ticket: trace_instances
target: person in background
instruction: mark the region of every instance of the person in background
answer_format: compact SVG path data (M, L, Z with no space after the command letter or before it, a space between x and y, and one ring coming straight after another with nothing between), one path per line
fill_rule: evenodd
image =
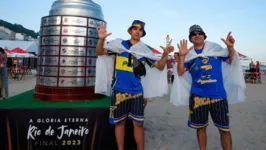
M256 63L256 72L260 72L260 64L258 60Z
M178 69L173 67L177 67L178 60L179 58L179 53L177 52L174 53L174 58L171 63L171 67L173 68L173 72L171 77L171 81L173 84L174 80L174 74L176 71Z
M249 63L250 71L251 72L256 72L256 68L254 63L252 59L250 65Z
M0 75L1 84L0 82L1 86L0 84L1 89L1 93L0 97L4 99L8 97L8 76L6 64L7 60L7 56L3 48L0 47L0 71L1 77Z

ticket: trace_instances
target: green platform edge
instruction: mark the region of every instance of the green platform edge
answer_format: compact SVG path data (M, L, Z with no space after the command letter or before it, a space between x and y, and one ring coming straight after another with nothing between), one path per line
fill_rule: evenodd
M0 109L28 109L54 108L109 108L110 104L110 97L105 97L101 99L84 101L66 102L51 102L38 100L33 98L34 89L33 89L20 94L9 98L5 100L0 100Z

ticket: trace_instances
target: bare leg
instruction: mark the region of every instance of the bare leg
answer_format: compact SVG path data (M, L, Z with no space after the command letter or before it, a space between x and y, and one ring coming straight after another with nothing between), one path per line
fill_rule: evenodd
M119 123L115 125L115 131L116 139L118 147L118 150L124 150L124 145L125 129L125 120L124 120Z
M134 129L134 135L137 146L137 150L144 150L144 130L143 125L133 121Z
M206 127L198 129L197 130L197 136L200 149L201 150L206 150L207 139L206 128Z
M225 131L219 130L220 132L221 138L221 142L223 149L224 150L232 150L232 142L231 133L229 131Z
M144 109L146 107L148 103L148 99L146 97L144 100Z

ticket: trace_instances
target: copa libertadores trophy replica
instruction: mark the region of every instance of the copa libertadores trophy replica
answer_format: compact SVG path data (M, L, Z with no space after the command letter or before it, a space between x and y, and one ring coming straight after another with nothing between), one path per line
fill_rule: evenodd
M53 4L49 14L41 19L40 42L38 60L37 82L34 94L34 98L41 100L56 101L63 101L86 100L101 98L101 95L94 94L95 79L96 61L97 57L95 51L98 39L98 34L96 28L100 23L104 22L104 15L103 17L101 6L95 3L91 0L56 0Z
M165 37L166 45L167 47L170 43L171 45L172 39L169 35L168 35Z

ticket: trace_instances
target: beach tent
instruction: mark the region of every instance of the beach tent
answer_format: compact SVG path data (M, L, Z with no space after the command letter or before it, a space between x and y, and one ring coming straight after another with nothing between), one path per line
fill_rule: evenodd
M4 40L0 40L0 47L1 47L5 49L5 48L9 50L14 50L12 49L19 48L25 50L27 52L33 52L37 54L38 54L38 46L36 42L34 41L18 41Z
M24 50L18 47L14 49L9 52L14 53L26 54L27 52Z

